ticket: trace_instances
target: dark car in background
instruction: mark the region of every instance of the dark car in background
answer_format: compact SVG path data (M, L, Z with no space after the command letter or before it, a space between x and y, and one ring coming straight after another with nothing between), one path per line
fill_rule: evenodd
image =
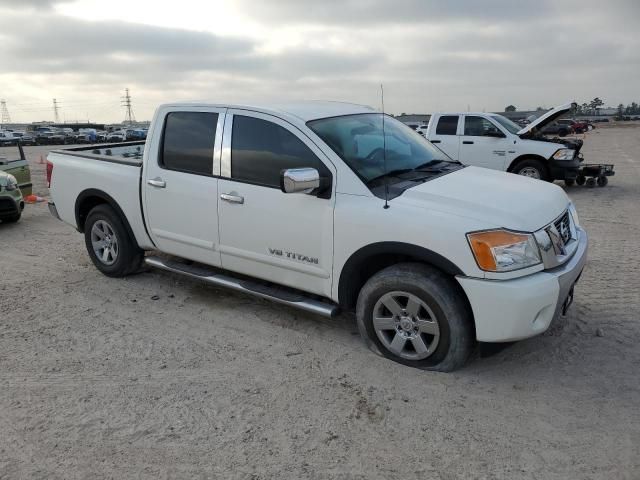
M560 137L563 137L574 132L572 125L568 125L560 123L556 121L546 126L541 130L541 134L548 135L556 135Z

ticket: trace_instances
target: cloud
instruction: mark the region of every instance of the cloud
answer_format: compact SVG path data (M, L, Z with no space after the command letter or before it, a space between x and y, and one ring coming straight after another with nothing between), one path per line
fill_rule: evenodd
M35 108L18 107L25 97L41 103L44 116L52 97L63 98L63 110L70 115L108 116L110 121L120 118L119 96L125 87L132 88L139 118L148 118L157 102L192 98L242 102L296 99L332 99L379 105L379 84L384 82L388 111L396 112L476 109L498 110L511 103L526 108L600 96L610 103L638 101L635 80L640 74L640 42L635 23L640 16L639 2L578 0L529 2L489 1L426 2L422 0L328 0L314 3L282 0L261 3L238 0L232 3L246 23L240 24L233 35L165 27L134 23L141 19L93 21L67 17L50 8L58 1L3 1L0 19L0 40L3 44L2 93L21 118L29 119ZM216 8L193 9L193 15L212 15ZM96 107L96 103L112 105L108 108ZM168 8L159 3L154 8Z

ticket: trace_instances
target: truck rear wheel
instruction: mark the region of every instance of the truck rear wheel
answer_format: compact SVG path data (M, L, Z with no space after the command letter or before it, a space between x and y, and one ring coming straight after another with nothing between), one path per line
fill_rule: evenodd
M102 204L93 208L89 213L84 226L85 244L90 257L95 266L104 274L111 277L122 277L135 272L140 268L145 252L139 248L136 242L128 233L121 218L110 205Z
M387 358L412 367L440 371L453 371L465 363L474 345L472 317L466 300L453 280L438 270L427 265L415 263L406 263L392 266L382 270L369 279L359 294L356 311L359 332L371 350Z
M532 158L527 158L521 160L517 162L511 170L511 172L516 173L516 174L542 180L549 180L549 175L546 167L542 161Z

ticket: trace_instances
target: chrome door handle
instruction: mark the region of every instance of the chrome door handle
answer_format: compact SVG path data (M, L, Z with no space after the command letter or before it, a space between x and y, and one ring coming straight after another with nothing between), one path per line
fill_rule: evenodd
M225 201L232 203L243 204L244 202L244 197L238 195L228 194L224 194L224 193L220 195L220 198Z
M166 182L161 179L157 177L155 179L151 179L147 181L148 184L155 187L160 188L165 188L166 186Z

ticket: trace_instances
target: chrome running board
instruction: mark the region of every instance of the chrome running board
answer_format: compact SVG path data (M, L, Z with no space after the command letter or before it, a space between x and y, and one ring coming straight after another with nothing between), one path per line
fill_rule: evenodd
M250 280L236 278L222 274L215 270L200 266L184 264L176 261L155 256L145 257L145 264L155 268L179 274L215 285L246 293L313 313L328 317L335 317L339 311L338 305L308 297L301 293L282 287L265 284Z

